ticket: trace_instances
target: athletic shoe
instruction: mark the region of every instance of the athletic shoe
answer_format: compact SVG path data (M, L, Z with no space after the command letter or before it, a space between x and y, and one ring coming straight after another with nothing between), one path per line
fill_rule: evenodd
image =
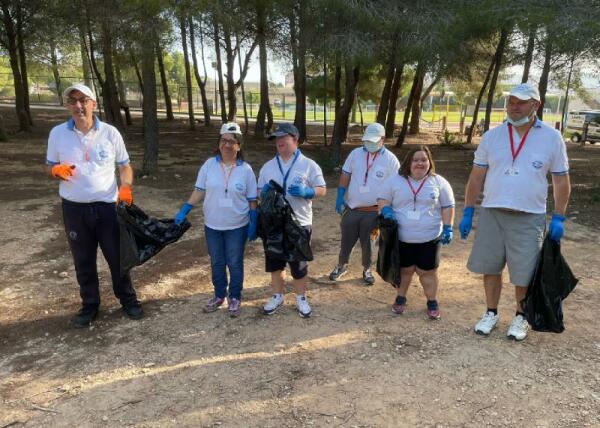
M202 310L206 313L210 313L218 310L220 306L224 303L224 298L222 298L212 297L206 304Z
M330 273L329 278L332 281L336 281L346 274L347 272L347 265L343 265L341 266L339 265L334 268L334 270Z
M514 317L509 328L508 327L507 336L509 339L513 339L517 341L520 341L526 338L529 327L527 320L523 316L519 314Z
M370 286L374 284L375 280L375 279L370 269L365 269L367 270L363 270L363 275L362 273L363 278L363 282L364 281L366 285Z
M299 315L303 318L309 318L312 312L311 308L305 296L297 296L296 299L296 304Z
M484 335L488 336L495 327L499 319L499 315L495 314L491 311L487 311L475 326L474 330L476 334Z
M95 308L87 307L82 307L78 313L71 319L71 322L75 328L84 328L90 326L93 320L97 317L98 313L98 309L94 307Z
M282 294L274 294L263 306L263 313L267 315L269 315L273 313L282 306L284 301L283 296Z
M126 315L129 318L133 320L138 320L142 318L143 318L144 314L143 310L141 306L142 305L136 304L138 305L123 306L123 311Z
M428 307L427 312L428 318L432 320L439 320L441 317L439 309L440 308L430 309Z
M239 299L233 298L229 298L228 301L228 310L230 317L235 318L239 316L241 308L241 302Z
M401 315L406 309L406 298L401 299L399 295L392 306L392 312L396 314Z

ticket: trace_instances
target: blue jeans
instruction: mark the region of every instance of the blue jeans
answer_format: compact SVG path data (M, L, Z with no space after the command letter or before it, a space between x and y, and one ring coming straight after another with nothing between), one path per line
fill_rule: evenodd
M247 233L248 225L239 228L230 230L216 230L205 226L205 237L211 262L211 268L212 280L215 291L215 297L219 298L223 298L227 297L228 279L227 280L226 266L229 270L229 298L241 299L241 293L243 286L244 269L243 262L245 246L247 238Z

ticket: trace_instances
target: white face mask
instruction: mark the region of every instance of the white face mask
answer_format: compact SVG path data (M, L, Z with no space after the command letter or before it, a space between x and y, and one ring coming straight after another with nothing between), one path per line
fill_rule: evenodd
M537 114L533 108L530 114L525 116L520 119L516 120L513 119L509 116L507 116L507 122L513 126L519 127L528 124L532 117L533 117Z
M366 150L370 153L374 153L378 151L380 149L379 146L379 142L365 141L363 141L363 145Z

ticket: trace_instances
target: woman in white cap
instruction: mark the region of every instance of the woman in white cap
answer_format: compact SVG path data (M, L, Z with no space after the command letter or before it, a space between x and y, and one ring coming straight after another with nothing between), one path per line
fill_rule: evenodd
M378 228L378 219L377 192L386 179L393 175L397 174L400 164L396 156L384 147L385 129L380 123L372 123L366 129L362 138L363 146L355 149L349 154L342 168L340 176L335 209L342 217L340 226L341 230L341 245L338 263L329 276L330 280L336 281L347 273L347 265L354 246L359 238L362 251L363 282L367 285L372 285L375 280L370 268L372 263L372 232Z
M256 214L257 182L251 166L243 160L241 146L243 141L240 126L233 122L222 124L216 156L209 158L200 168L194 190L188 200L175 216L175 223L181 223L194 206L204 199L203 207L205 228L205 237L211 262L211 269L214 295L204 306L204 312L213 312L223 305L226 296L228 300L228 310L231 317L237 317L240 311L244 272L243 263L246 240L256 240L257 212ZM225 269L229 268L229 283Z
M420 145L410 150L403 161L399 173L387 180L380 190L378 200L381 214L384 218L394 220L398 223L400 246L399 254L401 273L400 284L393 284L397 289L397 296L391 310L397 314L402 314L406 308L406 295L414 273L417 273L427 299L427 314L430 319L440 319L440 313L437 300L438 277L437 270L439 265L441 244L447 245L451 242L455 200L451 186L443 177L435 173L435 167L430 150L425 146Z

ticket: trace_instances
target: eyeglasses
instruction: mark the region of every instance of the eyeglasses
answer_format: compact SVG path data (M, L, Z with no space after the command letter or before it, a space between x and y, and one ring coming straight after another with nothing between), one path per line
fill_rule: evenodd
M232 146L238 144L238 142L237 140L225 139L221 139L220 142L221 144L228 145Z
M87 102L92 101L92 99L88 97L78 98L74 98L68 97L66 100L67 104L72 105L76 105L78 102L83 105L89 103Z

